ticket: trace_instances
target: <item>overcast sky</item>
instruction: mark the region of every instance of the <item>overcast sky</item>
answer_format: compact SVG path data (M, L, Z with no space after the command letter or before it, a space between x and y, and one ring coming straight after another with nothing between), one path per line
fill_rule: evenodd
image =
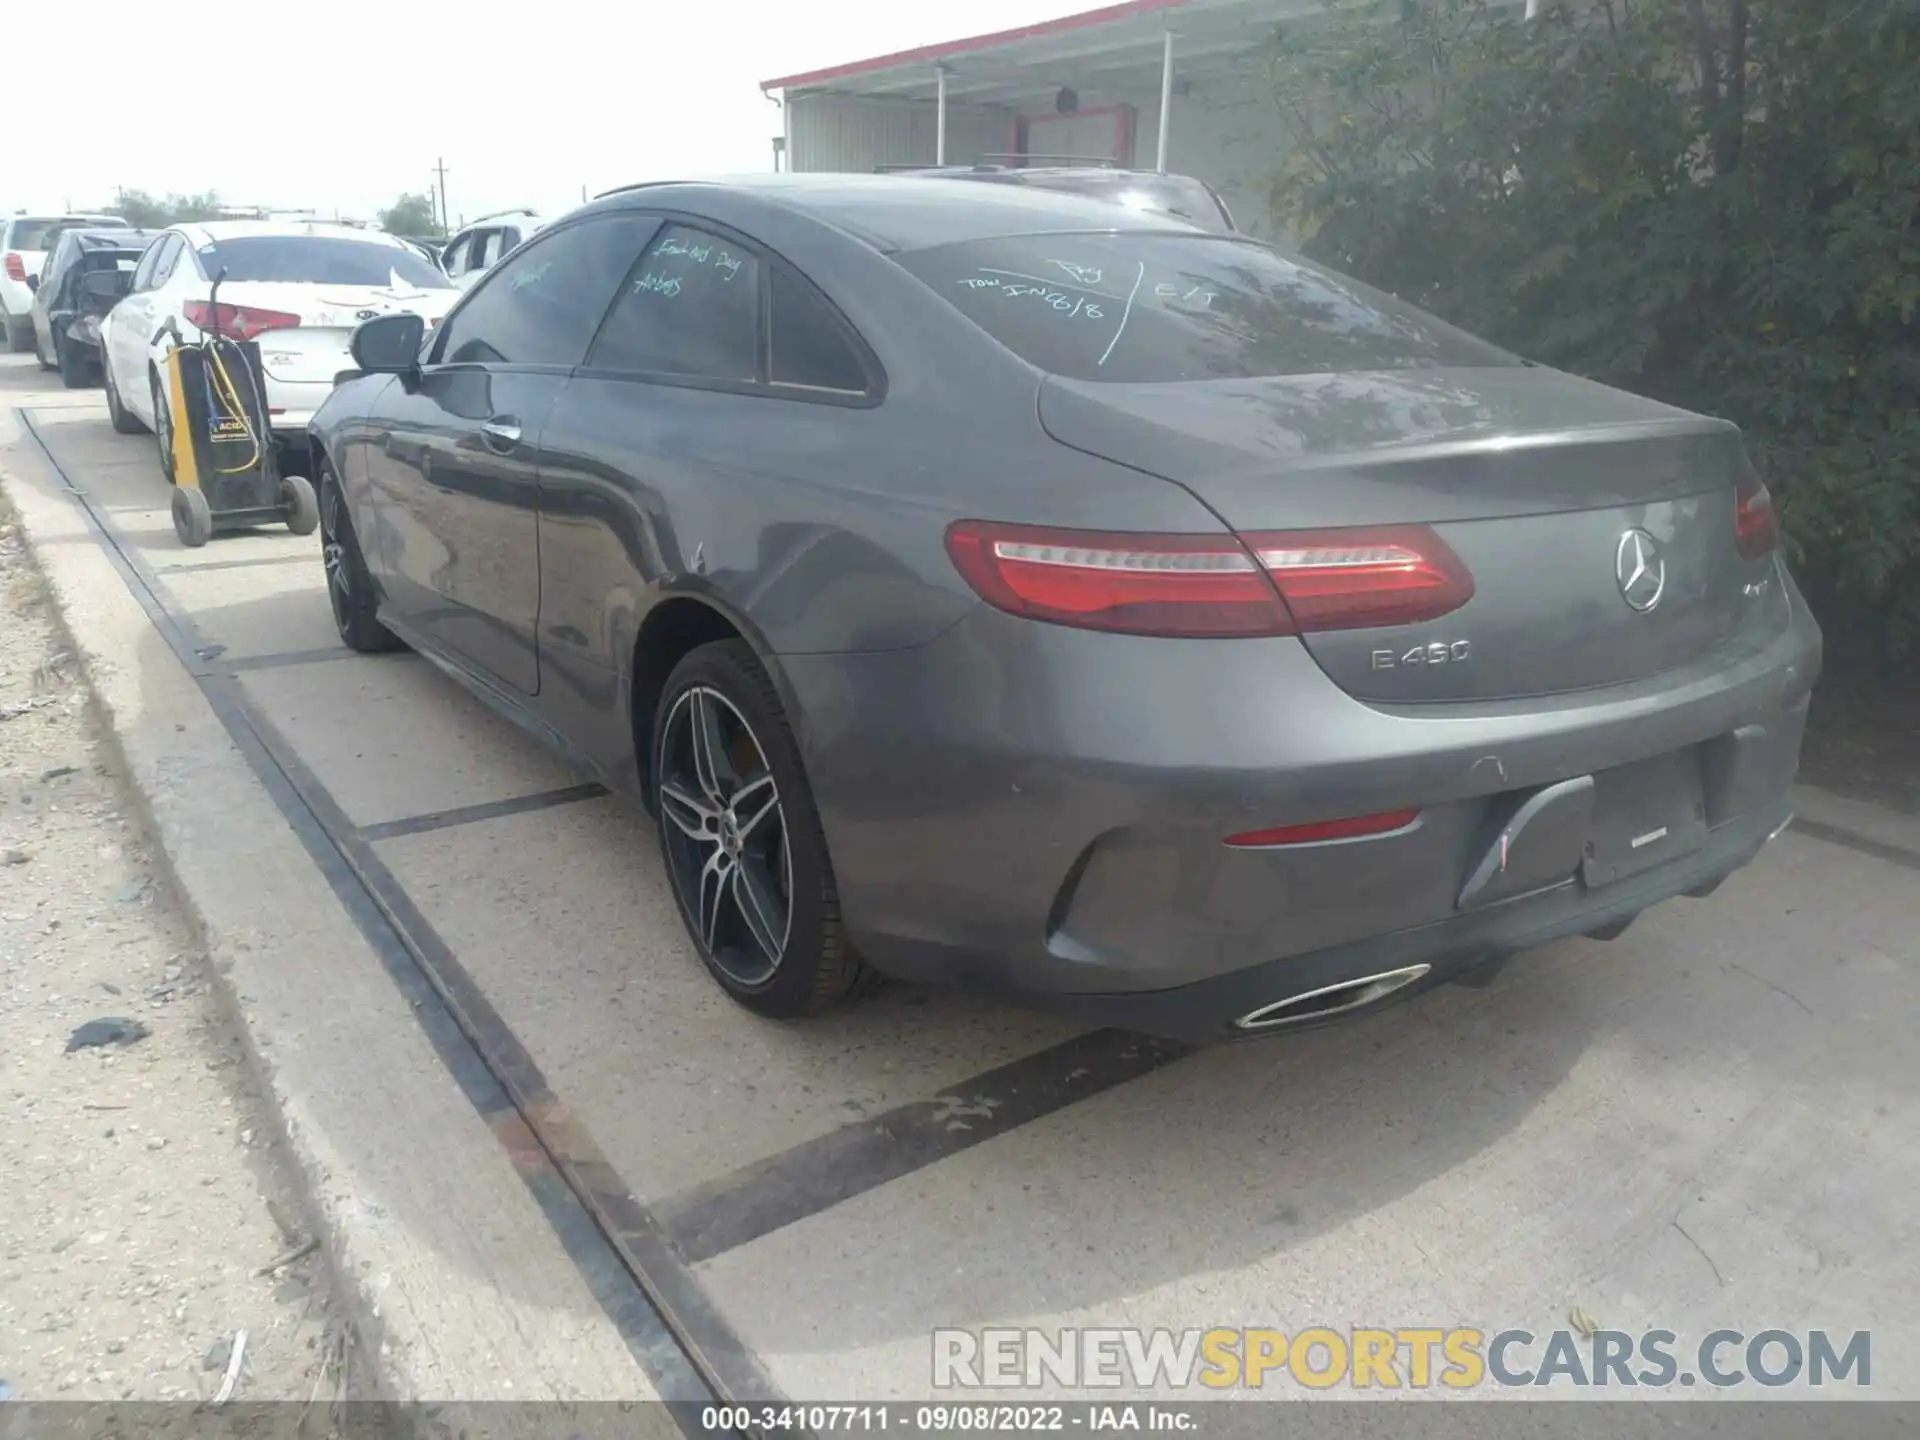
M456 219L518 204L563 211L588 193L639 180L768 169L780 112L759 90L760 80L1093 8L1100 0L731 0L514 0L324 0L196 0L188 6L96 0L76 12L22 5L7 52L3 107L11 122L0 146L0 213L106 204L121 185L158 194L216 189L224 201L370 217L405 191L426 190L437 157L445 157L449 206ZM50 38L75 24L93 41Z

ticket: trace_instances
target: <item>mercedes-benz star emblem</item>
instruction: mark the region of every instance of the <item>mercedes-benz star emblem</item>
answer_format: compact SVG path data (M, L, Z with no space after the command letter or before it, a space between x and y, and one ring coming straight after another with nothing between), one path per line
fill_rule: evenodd
M1657 543L1647 531L1636 527L1628 529L1621 535L1616 551L1616 581L1625 603L1636 612L1645 613L1654 609L1662 598L1666 581L1666 568Z

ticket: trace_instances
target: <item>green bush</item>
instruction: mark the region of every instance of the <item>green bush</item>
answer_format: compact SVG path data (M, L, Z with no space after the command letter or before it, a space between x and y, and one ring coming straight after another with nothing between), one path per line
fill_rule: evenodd
M1920 0L1608 0L1547 8L1534 19L1478 0L1371 0L1331 5L1315 25L1290 27L1274 42L1273 91L1294 147L1273 188L1275 217L1304 237L1305 251L1542 362L1739 423L1783 513L1790 552L1840 653L1897 653L1920 636Z

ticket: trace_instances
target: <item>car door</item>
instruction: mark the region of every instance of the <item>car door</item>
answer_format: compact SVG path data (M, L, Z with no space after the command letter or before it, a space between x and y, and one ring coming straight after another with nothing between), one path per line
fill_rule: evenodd
M108 341L116 388L122 406L151 427L154 419L147 373L151 337L157 321L154 316L155 294L162 261L184 242L176 232L163 232L146 249L136 267L129 291L111 311Z
M580 363L621 281L651 234L651 224L628 215L602 213L550 231L481 280L442 325L419 375L387 390L369 423L368 473L389 603L399 621L426 643L524 695L540 692L537 634L539 601L538 490L545 420L573 368Z

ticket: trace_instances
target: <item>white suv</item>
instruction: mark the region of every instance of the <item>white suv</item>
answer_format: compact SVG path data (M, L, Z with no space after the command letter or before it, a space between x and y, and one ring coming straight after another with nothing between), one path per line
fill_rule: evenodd
M520 243L551 223L530 209L515 209L481 217L455 234L441 251L440 263L448 276L461 291L470 288L477 279Z
M29 216L24 213L0 217L0 326L9 350L24 351L34 348L34 330L31 312L34 291L28 277L38 278L54 241L62 230L81 226L127 228L127 222L120 217L96 215Z

